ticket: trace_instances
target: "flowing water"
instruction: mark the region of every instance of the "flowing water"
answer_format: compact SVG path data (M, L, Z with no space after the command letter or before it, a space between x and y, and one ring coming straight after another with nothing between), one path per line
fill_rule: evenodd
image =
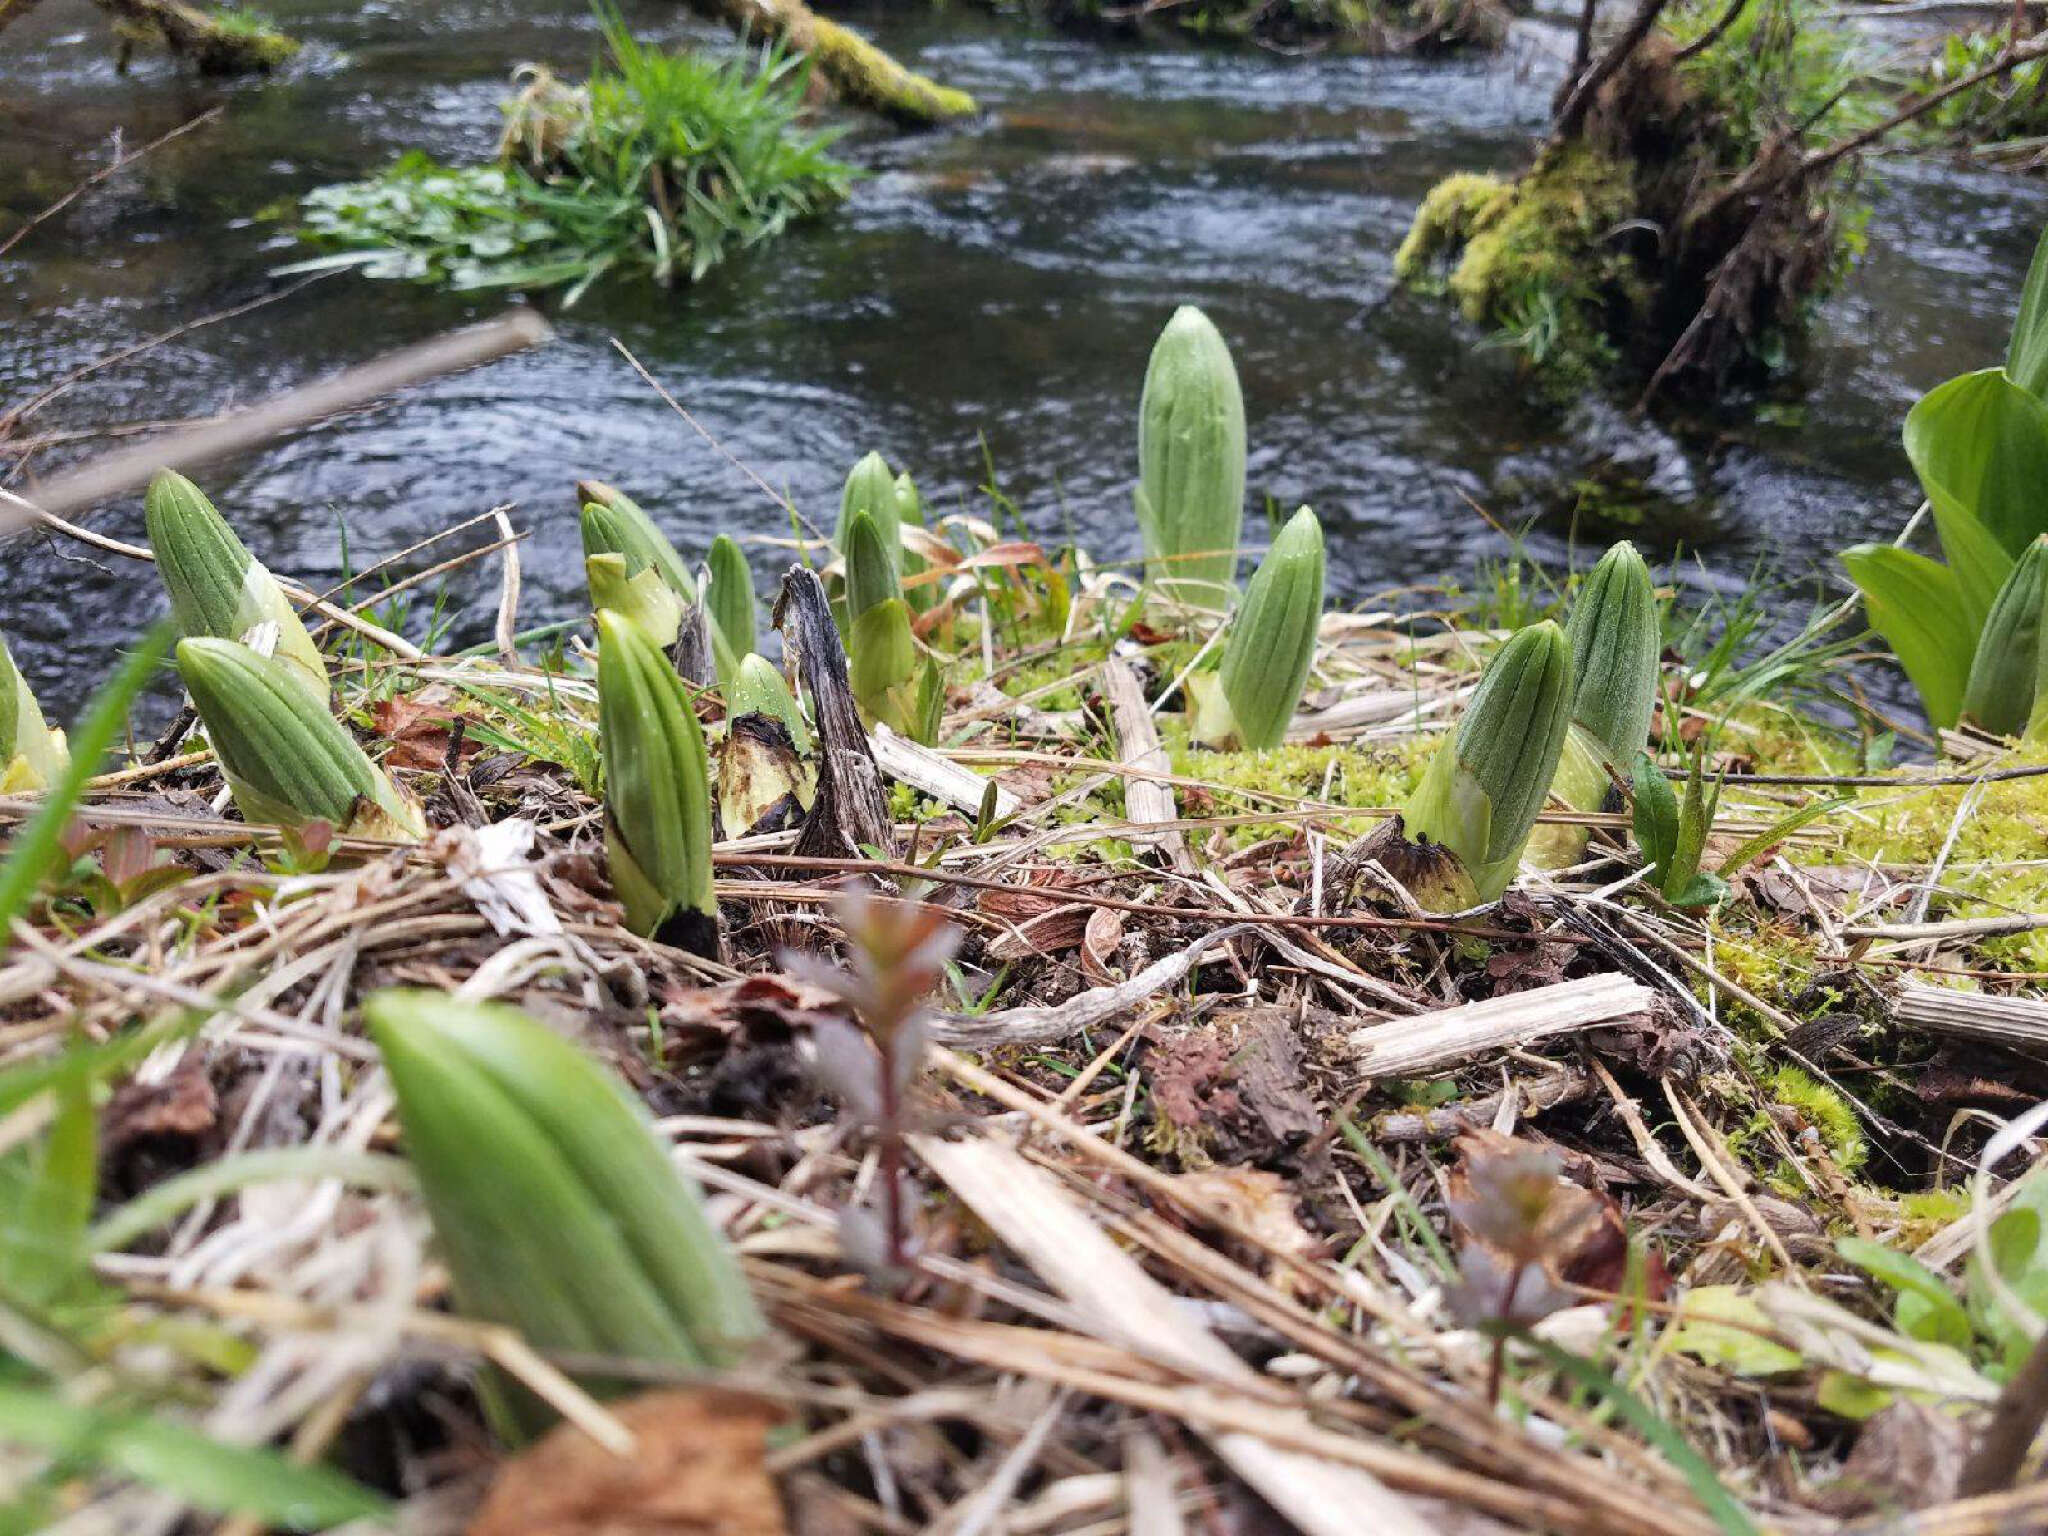
M1391 260L1417 199L1449 170L1515 167L1542 121L1562 34L1524 22L1504 57L1450 61L1299 57L1072 40L969 10L838 13L989 109L971 128L906 137L862 129L843 149L872 173L847 205L679 293L613 285L559 316L552 346L418 388L200 476L263 559L316 585L502 502L526 531L527 623L575 614L581 586L570 481L593 474L629 489L692 551L718 532L787 534L788 516L758 480L829 526L844 470L869 447L910 468L941 509L980 508L989 464L1036 533L1131 553L1136 401L1150 341L1176 303L1200 303L1229 336L1248 398L1254 502L1313 503L1329 530L1333 588L1345 599L1472 576L1511 527L1548 508L1530 542L1543 558L1566 558L1575 488L1599 479L1651 485L1652 546L1697 551L1684 579L1728 590L1759 565L1810 589L1841 544L1893 532L1916 501L1897 435L1905 409L1931 383L1996 359L2046 201L2034 184L1903 160L1878 165L1868 258L1821 318L1793 389L1672 439L1595 405L1562 414L1529 399L1510 361L1438 304L1394 289ZM17 424L14 442L51 438L11 471L18 485L111 445L83 433L212 414L503 308L506 301L339 276L73 378L143 340L278 290L270 270L297 255L275 214L310 186L360 175L413 146L452 160L488 155L509 71L530 58L578 75L597 47L592 21L576 0L312 1L269 6L310 50L281 78L231 85L197 82L146 56L121 76L98 12L82 0L48 0L0 38L0 233L129 148L224 100L226 116L110 178L0 259L0 414L56 392ZM0 545L0 621L47 700L65 714L161 599L149 570L34 538ZM496 573L483 567L449 582L455 637L487 633ZM698 37L678 7L638 0L626 15L644 37ZM132 539L142 521L136 495L95 512L94 527ZM703 427L695 432L637 376L613 339L641 360Z

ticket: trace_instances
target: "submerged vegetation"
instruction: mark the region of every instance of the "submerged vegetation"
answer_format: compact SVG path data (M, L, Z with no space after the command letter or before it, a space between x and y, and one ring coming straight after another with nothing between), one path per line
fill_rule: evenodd
M605 58L582 86L566 86L535 66L506 110L507 120L496 164L450 167L413 152L373 179L318 188L303 199L300 216L305 237L338 253L287 270L355 266L372 277L415 279L463 288L563 288L569 303L602 276L646 277L664 285L694 282L723 260L766 241L845 194L854 172L827 153L836 131L802 127L809 67L800 56L770 48L721 60L641 45L615 13L604 13Z

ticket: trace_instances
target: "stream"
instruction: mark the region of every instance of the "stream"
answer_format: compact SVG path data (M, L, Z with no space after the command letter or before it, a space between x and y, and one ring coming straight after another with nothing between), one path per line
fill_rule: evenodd
M1447 171L1515 168L1538 130L1566 41L1554 24L1522 21L1503 56L1443 61L1302 56L1072 39L971 9L834 9L919 68L978 95L987 115L964 130L898 137L858 124L840 150L871 173L846 205L677 293L614 283L559 312L554 344L389 399L197 476L263 560L316 586L502 502L524 530L525 624L575 615L584 604L571 481L593 475L627 488L694 555L718 531L786 536L790 519L765 485L829 528L846 468L870 447L912 470L937 509L984 511L989 466L1033 533L1116 557L1134 552L1135 409L1150 343L1176 303L1201 304L1230 339L1247 397L1252 507L1314 504L1328 531L1333 595L1345 602L1474 576L1533 517L1530 548L1548 562L1570 558L1579 488L1600 480L1608 514L1645 516L1638 537L1699 590L1736 591L1761 568L1808 600L1843 544L1894 533L1918 500L1897 435L1913 398L1949 375L1997 361L2048 196L2036 183L1907 158L1873 164L1869 251L1781 387L1670 436L1596 400L1564 413L1530 398L1510 359L1440 304L1395 289L1391 261L1418 199ZM271 269L302 255L277 218L307 188L364 174L411 147L456 161L489 155L510 70L529 59L580 77L598 43L582 5L486 0L271 3L307 54L271 81L203 83L149 53L118 75L111 34L86 0L49 0L0 38L0 233L101 166L221 100L227 114L107 180L0 258L0 414L60 390L18 424L15 441L50 440L0 465L16 487L124 441L94 433L212 414L502 309L510 300L335 275L72 380L74 372L157 335L285 289ZM163 599L150 571L38 536L0 544L0 622L48 708L66 717ZM498 577L486 560L447 581L451 644L487 638ZM626 18L648 39L713 38L674 5L637 0ZM105 534L140 537L139 493L90 515ZM672 392L700 433L640 380L615 339ZM434 605L430 586L409 617L417 637Z

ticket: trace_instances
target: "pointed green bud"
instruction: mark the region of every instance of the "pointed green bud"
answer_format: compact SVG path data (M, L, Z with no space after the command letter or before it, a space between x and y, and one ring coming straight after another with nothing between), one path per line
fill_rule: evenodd
M1221 688L1237 726L1238 739L1244 748L1261 751L1279 745L1302 695L1314 655L1324 596L1325 560L1323 533L1315 514L1305 505L1284 525L1249 583L1244 603L1232 622L1220 668Z
M1240 385L1227 345L1213 323L1198 308L1183 306L1171 318L1151 352L1140 408L1138 518L1152 577L1177 598L1213 609L1223 608L1233 590L1242 525L1246 469L1246 426Z
M906 471L898 474L894 480L895 502L899 525L927 526L923 502L912 476Z
M927 523L922 499L910 474L903 471L895 479L895 499L899 528L898 533L900 568L905 579L924 573L929 568L926 559L914 549L901 530L908 528L926 529ZM914 612L923 613L933 607L941 595L939 583L924 582L905 586L904 597Z
M735 657L742 657L755 650L758 643L756 596L751 569L742 548L729 535L721 534L714 539L708 553L709 578L706 598L713 624Z
M858 510L849 521L844 556L846 571L845 587L849 618L855 622L872 607L903 595L896 566L875 517L865 510Z
M1574 600L1566 627L1577 685L1572 718L1603 748L1607 760L1623 771L1645 747L1655 703L1662 637L1654 586L1648 567L1631 543L1622 541L1611 547L1586 578Z
M593 611L613 610L633 621L664 651L676 643L685 605L653 566L644 566L629 578L627 557L617 552L586 557L586 573Z
M32 691L13 659L4 638L0 636L0 794L29 793L46 789L61 776L69 762L63 732L49 728Z
M607 856L614 886L626 910L627 926L634 931L709 956L717 952L717 909L712 889L710 785L704 740L685 685L654 641L631 619L606 609L596 615L599 638L598 693L600 740L605 778Z
M780 721L788 732L796 751L808 755L812 750L812 738L802 712L780 670L760 654L749 654L739 663L727 705L729 719L758 713Z
M324 660L288 598L269 571L251 555L205 495L192 481L168 469L153 477L145 497L145 529L171 604L174 625L182 637L209 637L263 645L268 653L291 665L298 682L324 711L329 699L329 682ZM275 626L274 644L266 638L265 626Z
M400 792L326 708L308 695L289 663L261 655L237 641L198 636L178 643L177 665L238 807L249 822L294 829L317 819L344 833L402 841L418 840L427 830L418 806Z
M1407 838L1438 845L1454 856L1469 880L1475 901L1494 901L1511 882L1556 772L1567 734L1573 690L1571 651L1564 634L1556 624L1547 621L1521 630L1504 644L1488 666L1456 731L1440 748L1402 814Z
M2014 563L1997 592L1976 645L1965 688L1962 718L1995 735L2016 736L2026 730L2034 710L2041 660L2042 606L2048 594L2048 536L2037 537Z
M582 504L580 529L585 556L614 553L626 556L629 577L651 566L685 603L696 600L696 586L680 553L647 513L620 491L599 481L580 481L576 488Z
M698 1370L731 1366L763 1332L763 1322L735 1256L626 1084L581 1050L518 1010L421 991L384 991L367 998L363 1012L396 1096L406 1155L417 1176L462 1314L511 1329L539 1350ZM514 1436L540 1432L554 1417L537 1400L515 1389L493 1395L505 1428ZM644 1382L585 1375L581 1384L603 1398L644 1390Z
M900 514L896 482L881 454L872 451L856 463L846 479L833 543L843 558L847 553L852 521L857 513L866 512L872 516L894 563L900 559Z

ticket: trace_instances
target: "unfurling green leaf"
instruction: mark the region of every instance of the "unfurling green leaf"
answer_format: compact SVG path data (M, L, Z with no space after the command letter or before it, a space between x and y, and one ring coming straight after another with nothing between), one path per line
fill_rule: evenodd
M1887 641L1919 694L1930 724L1938 728L1952 727L1959 717L1979 628L1970 618L1956 573L1926 556L1890 545L1859 545L1846 550L1841 557L1846 571L1863 596L1871 626Z
M617 489L598 481L581 481L576 488L582 503L580 526L584 557L614 553L625 556L629 578L652 566L680 599L689 604L697 599L696 584L681 554L643 509Z
M684 603L653 566L644 566L630 576L628 557L616 552L589 556L585 561L587 581L593 612L610 610L634 622L664 652L676 643L684 612Z
M1631 542L1614 544L1591 571L1573 601L1566 628L1576 678L1573 720L1585 729L1617 770L1626 766L1645 745L1656 702L1658 665L1662 642L1656 595L1649 569Z
M33 693L12 657L4 637L0 635L0 794L35 792L46 789L62 776L69 759L62 731L49 728Z
M422 838L426 828L420 809L366 755L343 726L308 694L288 662L260 655L238 641L201 637L182 640L176 649L177 664L238 807L249 821L295 830L312 821L325 821L341 832L406 841Z
M896 480L880 452L869 452L856 463L845 482L833 543L842 556L847 556L852 523L855 515L864 512L872 517L893 562L899 559L901 509Z
M855 623L871 609L886 601L903 598L895 553L888 543L878 519L866 509L855 511L848 523L844 547L846 604L849 621Z
M293 666L292 677L324 710L330 687L324 660L287 597L270 572L250 554L221 515L192 481L168 469L153 477L145 497L146 530L181 638L209 637L248 643ZM274 638L265 632L274 625Z
M606 609L596 616L599 636L598 695L600 742L605 778L607 863L630 929L702 954L715 955L718 947L717 908L712 889L710 784L704 740L685 685L655 642L632 620Z
M1991 608L1978 640L1964 692L1961 716L1988 733L2016 737L2026 729L2034 709L2040 661L2043 603L2048 600L2048 537L2037 538L2014 563Z
M751 569L740 546L729 536L721 533L713 540L708 554L709 577L707 601L712 622L734 657L744 657L757 649L757 602Z
M513 1329L538 1349L689 1369L732 1365L762 1331L762 1321L735 1258L625 1084L566 1041L518 1011L427 992L382 992L369 998L363 1011L397 1096L406 1152L418 1176L462 1312ZM508 1430L533 1434L552 1417L535 1401L514 1393L499 1401ZM603 1396L638 1390L639 1383L586 1375L582 1384Z
M848 637L849 681L856 704L869 724L881 723L907 738L917 738L916 681L920 663L909 608L902 598L893 596L870 607L853 621Z
M1184 305L1171 317L1151 352L1140 408L1137 514L1151 578L1179 600L1214 609L1223 609L1234 589L1246 477L1246 428L1241 390L1230 352L1219 331L1200 309Z

